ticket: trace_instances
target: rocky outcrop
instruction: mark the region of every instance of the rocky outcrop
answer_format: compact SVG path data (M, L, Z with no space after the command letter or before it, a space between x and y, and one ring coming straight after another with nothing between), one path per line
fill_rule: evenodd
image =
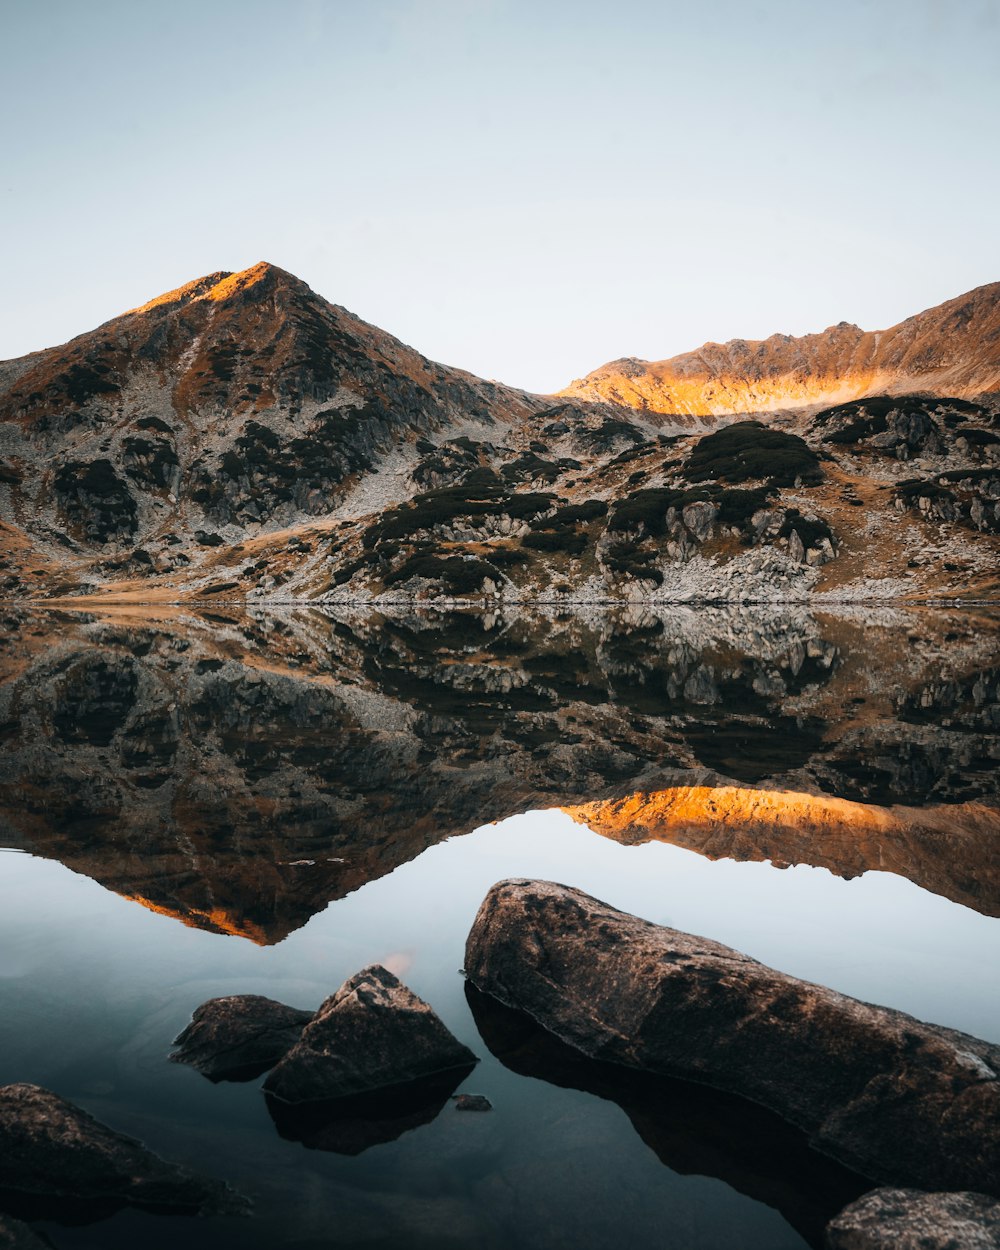
M1000 1192L1000 1048L966 1035L920 1022L900 1012L872 1006L768 968L723 945L627 916L577 890L547 882L512 880L492 887L467 939L466 972L476 987L532 1015L539 1023L587 1055L653 1073L703 1082L763 1104L805 1131L814 1146L877 1182Z
M312 1018L313 1012L299 1010L265 997L254 995L240 995L212 999L196 1008L191 1022L174 1041L181 1048L169 1056L172 1061L191 1065L213 1081L251 1079L273 1067L300 1039L304 1027Z
M427 1003L416 996L385 968L375 964L354 975L322 1005L304 1029L300 1040L269 1075L263 1087L271 1096L289 1104L329 1102L372 1093L456 1070L471 1070L477 1058L449 1032Z
M129 1205L197 1214L237 1214L247 1209L244 1200L222 1183L203 1178L178 1165L165 1162L136 1141L107 1128L75 1105L40 1087L28 1084L12 1084L0 1088L0 1189L5 1195L5 1203L19 1214L51 1216L63 1208L94 1215Z
M828 1225L826 1250L1000 1250L1000 1203L981 1194L966 1192L928 1193L910 1189L879 1189L866 1195L851 1205Z

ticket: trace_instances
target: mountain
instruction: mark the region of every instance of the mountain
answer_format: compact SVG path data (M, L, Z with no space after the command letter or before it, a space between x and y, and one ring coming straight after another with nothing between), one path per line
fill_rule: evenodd
M168 601L241 599L376 603L419 600L499 602L692 601L989 597L1000 591L1000 396L967 397L995 379L998 287L982 289L878 337L843 326L813 340L770 340L747 375L785 378L792 360L804 378L828 378L838 397L862 385L880 392L835 405L772 413L766 422L659 412L640 395L587 398L535 396L434 362L318 295L291 274L264 262L239 273L214 273L151 301L64 345L0 364L0 594L24 598ZM810 387L783 383L767 394L801 399ZM756 359L748 345L722 353ZM918 378L921 393L897 393Z
M844 321L821 332L800 337L776 334L763 341L732 340L724 344L710 342L695 351L657 362L626 358L610 362L559 392L568 398L610 402L650 412L701 417L770 412L813 405L833 405L870 396L916 392L964 398L1000 391L1000 283L985 285L882 331L865 331Z

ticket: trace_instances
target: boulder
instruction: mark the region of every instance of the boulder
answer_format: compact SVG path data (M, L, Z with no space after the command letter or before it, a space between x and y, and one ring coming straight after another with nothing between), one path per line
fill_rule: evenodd
M180 1166L165 1162L133 1139L113 1131L76 1106L45 1089L31 1084L12 1084L0 1088L0 1186L6 1206L17 1207L17 1214L50 1217L63 1204L76 1210L110 1211L129 1205L203 1214L236 1214L246 1210L245 1200L221 1182L203 1178Z
M928 1193L910 1189L886 1189L872 1191L849 1206L827 1226L826 1237L827 1250L1000 1250L1000 1203L982 1194L967 1192Z
M51 1247L51 1243L43 1239L27 1225L20 1221L0 1215L0 1250L47 1250Z
M474 986L523 1011L583 1054L645 1071L702 1082L763 1104L805 1131L812 1145L879 1183L1000 1193L1000 1048L956 1031L925 1024L901 1012L871 1005L769 968L724 945L630 917L577 890L548 882L512 880L496 884L483 902L468 938L465 969Z
M268 1076L264 1088L269 1094L290 1104L336 1100L401 1085L453 1069L471 1069L477 1058L450 1033L431 1008L384 968L374 964L351 977L335 994L325 1001L304 1029L300 1039Z
M294 1046L313 1013L293 1008L266 997L254 995L236 995L209 1000L195 1010L191 1022L174 1041L181 1048L170 1056L171 1061L191 1065L213 1081L251 1079L269 1070Z

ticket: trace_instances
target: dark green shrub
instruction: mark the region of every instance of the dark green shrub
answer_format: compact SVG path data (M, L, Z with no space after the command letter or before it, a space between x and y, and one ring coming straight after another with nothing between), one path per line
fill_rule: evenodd
M576 505L565 505L557 509L551 518L552 522L556 524L566 524L580 522L587 522L608 515L608 505L606 501L597 499L592 499Z
M460 595L473 593L481 589L484 579L488 577L497 580L497 571L482 560L459 556L443 557L432 555L418 554L409 557L399 568L385 575L382 580L387 588L415 577L442 581L450 592Z
M560 528L553 530L542 530L529 533L522 541L522 546L530 549L551 552L561 551L578 557L587 547L587 535L570 528Z
M821 519L811 520L804 518L797 508L789 508L779 533L779 537L790 537L794 528L802 542L804 549L817 548L824 538L833 543L833 533L828 524Z
M822 480L822 471L816 453L798 436L769 428L756 421L748 421L725 427L701 439L690 452L683 474L692 482L715 480L738 483L756 479L776 485L792 486L797 479L814 483Z

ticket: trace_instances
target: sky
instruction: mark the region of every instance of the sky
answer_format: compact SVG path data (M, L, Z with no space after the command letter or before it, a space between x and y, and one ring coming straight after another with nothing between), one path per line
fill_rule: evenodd
M623 354L659 360L710 340L812 332L844 319L875 330L1000 276L1000 4L995 0L604 0L99 0L0 0L0 290L0 360L59 343L200 274L270 261L435 359L528 389L548 392Z

